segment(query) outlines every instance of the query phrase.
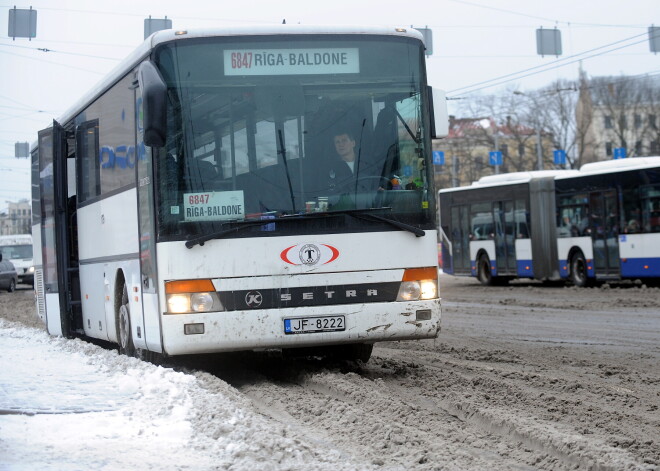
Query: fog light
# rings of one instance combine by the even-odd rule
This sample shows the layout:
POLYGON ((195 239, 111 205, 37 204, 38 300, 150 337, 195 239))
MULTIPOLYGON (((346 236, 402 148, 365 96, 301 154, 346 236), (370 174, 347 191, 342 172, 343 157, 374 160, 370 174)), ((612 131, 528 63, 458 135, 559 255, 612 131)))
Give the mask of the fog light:
POLYGON ((184 331, 185 335, 202 334, 204 334, 204 323, 195 323, 193 324, 184 324, 184 331))
POLYGON ((432 316, 432 312, 429 308, 425 310, 417 310, 416 313, 416 320, 420 321, 425 320, 430 320, 432 316))

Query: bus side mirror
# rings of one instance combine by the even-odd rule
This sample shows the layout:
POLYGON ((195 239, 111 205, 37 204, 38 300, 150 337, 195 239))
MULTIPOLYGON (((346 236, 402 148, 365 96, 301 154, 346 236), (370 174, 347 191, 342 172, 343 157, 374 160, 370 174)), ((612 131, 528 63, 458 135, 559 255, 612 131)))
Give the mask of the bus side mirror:
POLYGON ((143 139, 146 146, 155 147, 163 147, 166 142, 167 118, 167 87, 160 73, 152 62, 146 61, 141 64, 138 71, 138 81, 142 96, 143 118, 143 128, 144 130, 143 139))
POLYGON ((449 119, 446 95, 443 90, 435 89, 429 86, 429 91, 428 95, 430 99, 431 136, 433 139, 437 139, 447 137, 449 130, 449 119))

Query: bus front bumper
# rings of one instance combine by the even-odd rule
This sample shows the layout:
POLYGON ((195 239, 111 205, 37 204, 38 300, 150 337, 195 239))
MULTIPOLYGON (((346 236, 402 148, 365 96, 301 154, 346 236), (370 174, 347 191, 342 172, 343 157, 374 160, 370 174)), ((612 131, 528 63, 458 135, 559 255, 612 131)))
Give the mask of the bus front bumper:
POLYGON ((306 347, 399 340, 408 340, 436 338, 440 329, 441 307, 440 299, 424 301, 342 305, 246 311, 216 312, 191 314, 162 314, 163 344, 165 353, 169 355, 191 354, 251 350, 306 347), (318 318, 344 316, 345 322, 344 330, 336 331, 293 334, 285 332, 285 320, 318 318))

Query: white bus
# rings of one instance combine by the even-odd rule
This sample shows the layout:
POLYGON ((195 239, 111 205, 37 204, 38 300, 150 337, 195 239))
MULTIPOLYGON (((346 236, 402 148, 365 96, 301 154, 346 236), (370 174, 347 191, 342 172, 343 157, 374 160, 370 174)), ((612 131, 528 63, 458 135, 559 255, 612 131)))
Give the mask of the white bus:
POLYGON ((28 234, 20 234, 18 235, 10 235, 0 236, 0 252, 3 256, 3 259, 11 262, 16 269, 19 283, 28 284, 32 285, 34 278, 33 245, 32 235, 28 234))
POLYGON ((368 359, 375 341, 435 338, 439 332, 441 311, 437 285, 437 216, 431 159, 431 137, 447 133, 445 96, 427 87, 423 38, 417 31, 403 28, 279 26, 155 33, 94 89, 49 127, 41 131, 32 158, 38 213, 34 228, 40 264, 37 268, 38 309, 51 334, 92 337, 118 343, 120 352, 131 355, 172 355, 267 349, 324 348, 346 358, 368 359), (333 137, 344 134, 354 147, 351 176, 344 182, 334 168, 337 158, 333 137))
POLYGON ((567 170, 514 173, 485 177, 471 186, 439 190, 441 235, 444 271, 449 274, 475 276, 484 284, 500 284, 516 278, 532 278, 542 280, 569 280, 578 286, 585 286, 599 280, 642 279, 657 280, 660 276, 660 157, 643 157, 586 164, 579 171, 567 170))

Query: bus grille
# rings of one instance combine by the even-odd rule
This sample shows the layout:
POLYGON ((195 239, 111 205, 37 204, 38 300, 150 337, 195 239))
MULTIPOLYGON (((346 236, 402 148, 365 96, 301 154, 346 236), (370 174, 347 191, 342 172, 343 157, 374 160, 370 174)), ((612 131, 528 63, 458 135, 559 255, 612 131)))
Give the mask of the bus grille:
POLYGON ((36 295, 37 311, 40 318, 44 321, 46 320, 45 297, 44 287, 43 280, 43 270, 37 269, 35 272, 35 281, 36 295))

